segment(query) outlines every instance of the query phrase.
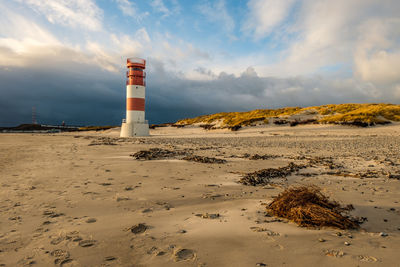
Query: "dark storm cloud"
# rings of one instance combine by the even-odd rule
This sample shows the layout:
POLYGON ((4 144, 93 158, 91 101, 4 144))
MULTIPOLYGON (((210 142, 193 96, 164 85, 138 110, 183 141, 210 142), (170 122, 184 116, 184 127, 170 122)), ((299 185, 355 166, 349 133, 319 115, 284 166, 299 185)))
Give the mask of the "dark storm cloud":
MULTIPOLYGON (((373 102, 390 100, 390 95, 377 95, 374 86, 367 84, 361 86, 359 81, 341 79, 337 80, 318 77, 304 78, 299 77, 283 79, 271 77, 258 77, 254 70, 248 69, 238 77, 224 73, 217 75, 205 70, 213 79, 204 81, 190 80, 179 74, 167 71, 160 61, 149 59, 149 66, 147 75, 146 104, 146 117, 151 123, 172 122, 182 118, 225 111, 242 111, 260 108, 275 108, 287 106, 305 106, 332 103, 355 102, 373 102)), ((60 62, 49 67, 9 67, 0 69, 0 125, 14 125, 31 122, 31 107, 36 106, 39 123, 58 124, 65 120, 68 124, 81 125, 119 125, 125 116, 125 83, 124 68, 120 69, 119 73, 112 73, 90 64, 60 62)))
POLYGON ((120 106, 121 101, 124 101, 123 93, 118 91, 119 87, 123 87, 123 80, 109 75, 103 71, 95 68, 81 65, 70 65, 74 71, 69 73, 62 69, 56 69, 14 68, 0 69, 0 75, 1 85, 0 90, 1 96, 0 103, 0 125, 15 125, 21 123, 29 123, 31 120, 31 110, 34 105, 37 110, 37 116, 40 123, 58 124, 64 120, 71 124, 108 124, 116 121, 122 115, 123 110, 120 106), (94 77, 92 72, 97 70, 98 75, 94 77))

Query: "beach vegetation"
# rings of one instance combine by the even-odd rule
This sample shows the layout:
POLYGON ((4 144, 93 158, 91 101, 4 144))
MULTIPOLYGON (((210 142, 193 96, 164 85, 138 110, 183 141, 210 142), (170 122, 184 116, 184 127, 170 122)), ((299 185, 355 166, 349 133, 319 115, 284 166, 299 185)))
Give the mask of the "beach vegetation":
POLYGON ((200 124, 217 125, 217 128, 245 126, 249 126, 262 123, 267 125, 271 118, 281 118, 290 119, 291 116, 305 114, 314 115, 316 123, 329 124, 346 124, 363 125, 368 126, 378 124, 385 124, 394 121, 400 121, 400 105, 379 103, 366 104, 348 103, 350 104, 333 104, 318 106, 304 107, 290 107, 275 109, 259 109, 251 111, 241 112, 224 112, 196 117, 183 119, 176 122, 177 125, 185 125, 200 124))

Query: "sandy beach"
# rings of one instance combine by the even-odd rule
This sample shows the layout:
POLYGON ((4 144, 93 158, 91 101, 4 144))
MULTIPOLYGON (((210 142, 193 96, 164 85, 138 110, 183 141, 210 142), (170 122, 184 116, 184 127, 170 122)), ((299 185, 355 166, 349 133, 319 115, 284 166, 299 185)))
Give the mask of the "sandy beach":
POLYGON ((0 134, 0 266, 264 266, 399 266, 400 236, 400 123, 363 128, 330 125, 280 126, 250 127, 234 132, 227 130, 206 130, 196 127, 173 128, 169 127, 152 129, 150 137, 119 139, 119 128, 105 131, 49 134, 0 134), (300 227, 294 223, 268 215, 264 207, 290 185, 317 185, 326 195, 344 205, 353 204, 351 215, 366 218, 358 230, 343 230, 331 228, 316 229, 300 227), (267 185, 249 186, 237 183, 244 174, 262 169, 287 166, 291 162, 309 166, 282 179, 277 179, 267 185), (178 157, 150 160, 138 160, 129 155, 152 148, 159 148, 227 160, 222 164, 185 161, 178 157), (250 160, 249 155, 266 155, 266 159, 250 160))

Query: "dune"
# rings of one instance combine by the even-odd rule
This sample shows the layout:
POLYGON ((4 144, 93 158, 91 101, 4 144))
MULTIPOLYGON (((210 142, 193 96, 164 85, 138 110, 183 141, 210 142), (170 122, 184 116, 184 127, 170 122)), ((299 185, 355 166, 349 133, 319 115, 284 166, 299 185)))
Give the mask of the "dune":
POLYGON ((329 105, 315 106, 302 108, 300 107, 291 107, 276 109, 261 109, 244 112, 224 112, 180 120, 174 125, 179 126, 191 125, 196 124, 206 129, 228 128, 232 130, 237 130, 244 126, 266 125, 270 124, 295 126, 305 124, 332 124, 351 125, 364 127, 382 124, 388 124, 400 121, 400 105, 388 104, 331 104, 329 105))

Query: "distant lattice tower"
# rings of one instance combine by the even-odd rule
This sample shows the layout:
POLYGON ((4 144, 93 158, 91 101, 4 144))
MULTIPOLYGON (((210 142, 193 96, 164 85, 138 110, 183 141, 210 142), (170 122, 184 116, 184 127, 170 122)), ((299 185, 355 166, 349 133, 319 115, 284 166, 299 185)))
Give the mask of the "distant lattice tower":
POLYGON ((36 108, 34 105, 32 108, 32 124, 37 124, 36 112, 36 108))
POLYGON ((136 58, 127 58, 127 67, 128 69, 127 73, 126 92, 127 90, 126 99, 126 119, 122 123, 120 137, 149 136, 149 127, 148 122, 145 118, 145 72, 145 68, 146 62, 144 59, 136 58))

